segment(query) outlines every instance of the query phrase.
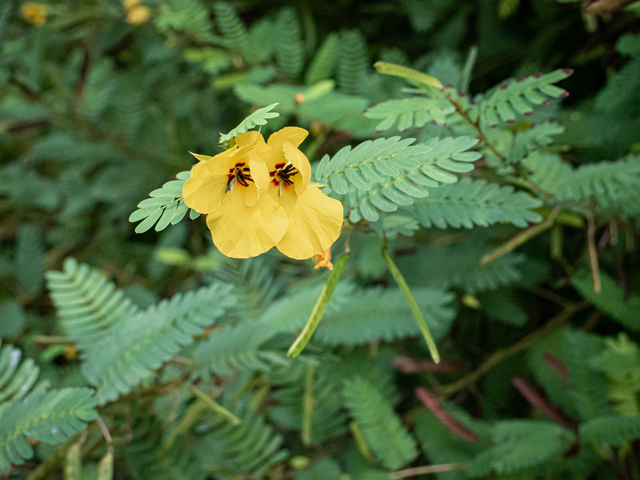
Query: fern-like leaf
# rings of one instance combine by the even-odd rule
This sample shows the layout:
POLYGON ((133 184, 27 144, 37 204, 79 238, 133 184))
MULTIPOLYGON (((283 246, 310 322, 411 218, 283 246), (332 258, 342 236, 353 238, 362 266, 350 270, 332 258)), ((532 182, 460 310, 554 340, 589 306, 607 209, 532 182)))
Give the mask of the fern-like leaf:
POLYGON ((380 392, 371 383, 361 378, 357 377, 353 379, 345 381, 343 393, 346 405, 372 451, 388 469, 398 469, 415 459, 418 454, 415 442, 401 423, 393 409, 380 392))
POLYGON ((281 114, 272 111, 279 103, 274 103, 263 108, 258 109, 247 117, 235 128, 228 133, 221 136, 220 143, 228 142, 228 141, 242 133, 246 132, 251 129, 257 126, 266 124, 268 119, 277 117, 281 114))
MULTIPOLYGON (((175 225, 183 219, 189 209, 184 202, 182 195, 182 187, 190 175, 190 171, 185 171, 177 174, 177 180, 170 181, 166 183, 160 188, 152 191, 149 195, 151 197, 140 202, 137 209, 129 216, 129 221, 133 223, 142 220, 137 226, 135 230, 136 233, 143 233, 147 231, 155 225, 155 230, 159 232, 171 225, 175 225)), ((200 214, 191 209, 190 216, 191 219, 197 218, 200 214)))
POLYGON ((640 331, 640 296, 636 295, 627 296, 623 288, 617 285, 614 280, 604 273, 600 273, 601 283, 601 293, 595 293, 593 289, 593 283, 591 277, 590 272, 586 270, 581 270, 571 278, 572 285, 586 298, 601 310, 615 320, 630 330, 636 331, 640 331))
MULTIPOLYGON (((331 438, 344 434, 347 429, 347 419, 343 410, 342 393, 342 377, 332 375, 332 371, 321 368, 315 368, 311 395, 313 402, 313 409, 311 419, 310 440, 312 444, 319 444, 331 438)), ((310 367, 300 362, 293 362, 286 366, 275 368, 270 378, 270 384, 277 389, 273 392, 273 398, 279 403, 269 410, 269 418, 275 423, 281 426, 299 431, 302 429, 305 391, 305 375, 310 367)))
POLYGON ((216 19, 216 24, 224 39, 227 47, 240 50, 244 50, 248 37, 246 29, 243 22, 238 16, 234 5, 225 1, 218 1, 213 4, 213 8, 216 19))
POLYGON ((276 20, 276 28, 277 34, 275 47, 277 64, 280 70, 286 75, 293 77, 297 77, 301 72, 304 66, 304 46, 302 41, 301 28, 296 12, 293 8, 285 8, 280 11, 276 20))
POLYGON ((584 359, 594 358, 601 352, 603 345, 601 338, 597 336, 587 334, 581 331, 565 331, 563 349, 565 364, 568 370, 571 387, 572 407, 576 411, 568 413, 574 414, 583 420, 587 420, 610 413, 611 409, 607 395, 607 388, 605 376, 591 367, 584 359))
POLYGON ((206 472, 201 467, 189 450, 181 451, 176 448, 168 450, 163 449, 162 439, 159 433, 161 429, 160 425, 153 423, 144 423, 133 429, 132 441, 123 449, 129 470, 133 478, 137 480, 143 480, 152 478, 156 480, 181 480, 185 478, 192 480, 204 480, 207 476, 206 472))
POLYGON ((478 454, 473 461, 468 464, 467 473, 472 477, 484 477, 493 472, 500 474, 506 474, 538 465, 567 450, 575 440, 575 434, 562 426, 549 422, 520 420, 498 422, 492 429, 491 435, 494 445, 478 454))
POLYGON ((214 331, 208 340, 199 344, 195 354, 195 358, 198 365, 212 373, 231 375, 234 368, 246 370, 269 371, 272 362, 284 363, 288 361, 283 352, 279 352, 264 346, 279 332, 264 322, 256 321, 246 321, 234 326, 229 326, 220 331, 214 331))
POLYGON ((443 97, 439 96, 434 98, 422 97, 416 97, 404 99, 389 100, 378 104, 371 107, 364 112, 364 116, 372 119, 381 120, 375 127, 376 131, 382 131, 390 129, 397 123, 397 129, 401 132, 413 127, 420 128, 430 122, 434 122, 441 125, 448 122, 448 117, 456 111, 454 106, 443 97))
POLYGON ((352 95, 359 93, 366 77, 368 63, 368 56, 366 42, 361 32, 357 30, 349 30, 343 32, 340 36, 339 54, 338 63, 338 83, 340 90, 347 94, 352 95))
POLYGON ((289 457, 289 452, 281 448, 283 441, 283 436, 275 433, 272 426, 267 423, 263 417, 258 415, 249 407, 243 415, 236 413, 241 419, 241 424, 236 426, 221 418, 212 425, 213 431, 207 434, 201 447, 210 453, 214 449, 217 463, 209 466, 205 460, 204 468, 210 470, 217 470, 222 468, 227 471, 249 474, 253 478, 261 478, 270 467, 285 460, 289 457))
MULTIPOLYGON (((398 205, 409 205, 413 203, 413 197, 422 197, 427 195, 422 187, 436 187, 442 183, 456 183, 457 177, 449 172, 467 172, 473 169, 472 162, 480 158, 481 154, 468 150, 477 144, 478 140, 463 136, 455 138, 434 139, 425 144, 412 145, 415 140, 410 138, 402 140, 398 137, 364 142, 352 149, 348 146, 343 148, 330 160, 327 154, 320 163, 316 171, 316 178, 319 182, 328 183, 337 194, 347 194, 350 190, 349 183, 359 190, 370 191, 378 184, 382 184, 380 195, 371 195, 371 202, 381 211, 395 211, 398 205), (398 178, 396 182, 386 185, 385 182, 398 178)), ((375 216, 369 213, 376 210, 370 205, 361 212, 364 218, 375 216)))
POLYGON ((507 163, 518 163, 527 155, 531 152, 545 146, 549 145, 554 142, 552 136, 558 135, 564 132, 565 128, 561 125, 552 121, 536 124, 525 130, 518 131, 515 135, 507 156, 507 163))
POLYGON ((305 83, 308 85, 313 85, 323 80, 331 78, 338 58, 339 42, 339 36, 335 33, 331 33, 325 40, 317 52, 305 74, 305 83))
POLYGON ((507 81, 496 87, 490 93, 477 96, 474 101, 479 106, 470 108, 473 116, 479 111, 482 124, 489 126, 496 126, 500 121, 507 122, 516 120, 516 113, 526 115, 533 113, 533 106, 548 103, 548 98, 556 98, 569 95, 566 91, 554 85, 572 74, 572 69, 561 69, 547 74, 539 74, 514 80, 507 81))
POLYGON ((529 222, 536 223, 541 221, 543 217, 531 210, 542 205, 541 201, 531 197, 523 192, 515 192, 512 186, 501 187, 496 184, 488 184, 483 180, 473 180, 467 177, 457 183, 449 185, 444 185, 434 189, 429 189, 429 197, 416 199, 413 210, 416 217, 422 225, 428 228, 435 226, 444 230, 448 226, 455 228, 465 227, 469 229, 475 226, 487 226, 499 223, 509 223, 522 228, 528 226, 529 222))
POLYGON ((579 434, 581 442, 592 442, 598 444, 606 443, 612 446, 621 445, 640 438, 640 417, 633 417, 618 415, 608 415, 606 416, 599 416, 581 424, 579 428, 579 434))
POLYGON ((16 268, 18 283, 22 290, 30 294, 38 294, 42 289, 43 285, 45 268, 44 261, 44 253, 40 233, 37 228, 29 225, 21 227, 17 237, 16 268))
POLYGON ((480 264, 481 257, 490 251, 490 247, 471 240, 462 244, 446 245, 420 249, 419 254, 408 257, 399 257, 397 261, 400 269, 410 285, 419 285, 443 288, 458 287, 469 293, 491 290, 518 282, 523 278, 523 273, 520 269, 525 257, 517 254, 507 254, 485 265, 480 264), (430 272, 426 276, 423 272, 430 272))
MULTIPOLYGON (((349 301, 340 306, 334 313, 325 314, 312 340, 331 345, 359 345, 381 340, 390 341, 407 337, 420 335, 420 329, 402 293, 397 289, 377 289, 357 290, 349 294, 349 301)), ((441 338, 445 336, 454 317, 454 311, 450 306, 454 296, 442 290, 418 288, 412 291, 435 339, 441 338)))
POLYGON ((5 473, 10 469, 11 463, 20 464, 33 456, 33 450, 26 437, 42 442, 52 444, 63 442, 78 431, 86 427, 87 422, 94 420, 98 414, 94 411, 95 401, 93 390, 86 388, 68 388, 70 389, 53 390, 47 393, 42 390, 35 392, 23 399, 11 401, 0 410, 0 473, 5 473))
POLYGON ((118 323, 113 329, 112 333, 86 352, 86 361, 82 366, 83 373, 92 385, 96 386, 98 402, 104 404, 132 391, 140 381, 152 375, 152 370, 157 369, 183 346, 193 343, 193 335, 201 332, 203 327, 213 324, 235 300, 230 294, 231 286, 220 284, 175 296, 170 301, 164 300, 133 317, 130 321, 118 323))
MULTIPOLYGON (((38 378, 40 369, 32 359, 28 359, 21 363, 22 352, 19 348, 15 348, 11 345, 7 344, 0 351, 0 411, 5 406, 4 402, 24 398, 29 392, 38 378)), ((0 347, 2 343, 0 339, 0 347)))
POLYGON ((50 271, 46 273, 47 286, 57 309, 57 314, 60 319, 66 335, 77 342, 77 348, 84 350, 98 343, 112 333, 113 328, 122 320, 131 317, 139 310, 130 300, 124 297, 124 293, 107 280, 97 270, 91 269, 87 264, 79 264, 74 258, 67 258, 64 263, 62 272, 50 271))

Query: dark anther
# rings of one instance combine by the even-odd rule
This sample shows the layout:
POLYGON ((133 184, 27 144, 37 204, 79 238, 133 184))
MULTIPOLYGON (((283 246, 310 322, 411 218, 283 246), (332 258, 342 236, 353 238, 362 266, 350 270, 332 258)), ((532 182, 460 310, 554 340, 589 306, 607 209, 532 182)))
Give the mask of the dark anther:
POLYGON ((290 163, 283 168, 277 171, 278 177, 287 185, 292 185, 294 181, 289 178, 299 172, 290 163))
POLYGON ((238 163, 236 167, 230 170, 230 174, 228 178, 227 184, 226 191, 232 190, 233 184, 234 178, 237 183, 245 187, 248 187, 248 182, 253 182, 250 173, 250 168, 243 165, 243 163, 238 163))

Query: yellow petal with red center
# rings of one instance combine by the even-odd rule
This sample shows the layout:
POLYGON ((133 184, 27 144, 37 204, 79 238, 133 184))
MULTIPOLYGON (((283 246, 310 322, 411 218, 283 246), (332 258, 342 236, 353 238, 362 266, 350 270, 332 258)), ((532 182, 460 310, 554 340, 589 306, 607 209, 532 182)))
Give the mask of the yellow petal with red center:
POLYGON ((316 187, 309 187, 299 196, 289 189, 283 193, 282 203, 289 219, 289 228, 281 241, 277 244, 277 248, 285 255, 295 259, 307 259, 323 252, 333 244, 339 238, 343 220, 343 206, 339 201, 325 195, 316 187))
POLYGON ((306 156, 295 146, 291 143, 287 141, 283 145, 284 154, 287 160, 297 169, 299 173, 291 178, 294 182, 294 187, 296 194, 301 195, 305 190, 309 184, 311 177, 311 166, 306 156))
POLYGON ((227 180, 227 175, 216 175, 211 173, 212 165, 209 164, 215 160, 202 162, 194 166, 191 171, 191 176, 185 183, 182 190, 185 204, 189 207, 200 213, 208 213, 220 207, 225 191, 227 180))
MULTIPOLYGON (((268 196, 261 197, 254 206, 246 206, 243 194, 227 195, 221 209, 207 216, 207 224, 212 234, 213 244, 225 255, 234 258, 247 258, 259 255, 269 250, 277 244, 286 233, 289 223, 285 209, 268 196)), ((235 189, 229 193, 237 193, 235 189)))
POLYGON ((252 178, 260 194, 266 192, 272 180, 269 173, 269 168, 260 155, 252 155, 249 161, 249 165, 252 178))

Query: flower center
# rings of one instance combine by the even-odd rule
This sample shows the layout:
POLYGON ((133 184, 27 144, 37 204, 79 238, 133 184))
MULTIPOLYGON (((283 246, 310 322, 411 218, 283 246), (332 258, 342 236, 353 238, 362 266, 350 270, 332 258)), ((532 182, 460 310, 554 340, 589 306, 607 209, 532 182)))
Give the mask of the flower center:
POLYGON ((272 182, 275 186, 279 186, 283 183, 288 186, 294 183, 291 178, 299 172, 292 164, 288 163, 288 164, 281 163, 275 165, 275 170, 270 172, 270 176, 273 178, 272 182))
POLYGON ((248 182, 253 182, 253 179, 251 178, 250 169, 245 163, 236 163, 229 171, 227 185, 225 191, 225 193, 233 190, 236 184, 239 184, 244 187, 248 187, 249 186, 248 182))

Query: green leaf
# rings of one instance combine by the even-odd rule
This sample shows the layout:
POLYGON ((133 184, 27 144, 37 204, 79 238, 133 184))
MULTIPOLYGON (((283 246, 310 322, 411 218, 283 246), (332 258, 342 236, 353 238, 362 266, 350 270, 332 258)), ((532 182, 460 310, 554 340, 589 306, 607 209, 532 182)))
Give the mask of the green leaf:
POLYGON ((347 408, 363 435, 369 448, 382 462, 387 468, 395 470, 399 469, 416 458, 418 454, 415 442, 402 424, 391 406, 380 392, 369 382, 359 377, 344 381, 343 394, 347 408))
POLYGON ((635 331, 640 331, 640 296, 636 295, 627 296, 623 288, 618 286, 612 278, 602 272, 600 273, 601 285, 601 293, 595 293, 593 289, 593 284, 590 272, 584 269, 571 276, 571 283, 580 293, 584 297, 594 304, 605 313, 628 329, 635 331))
POLYGON ((248 130, 260 125, 265 125, 268 119, 278 117, 280 114, 276 112, 271 112, 278 104, 277 102, 257 110, 247 117, 235 128, 228 133, 220 137, 220 144, 228 141, 242 133, 247 132, 248 130))

